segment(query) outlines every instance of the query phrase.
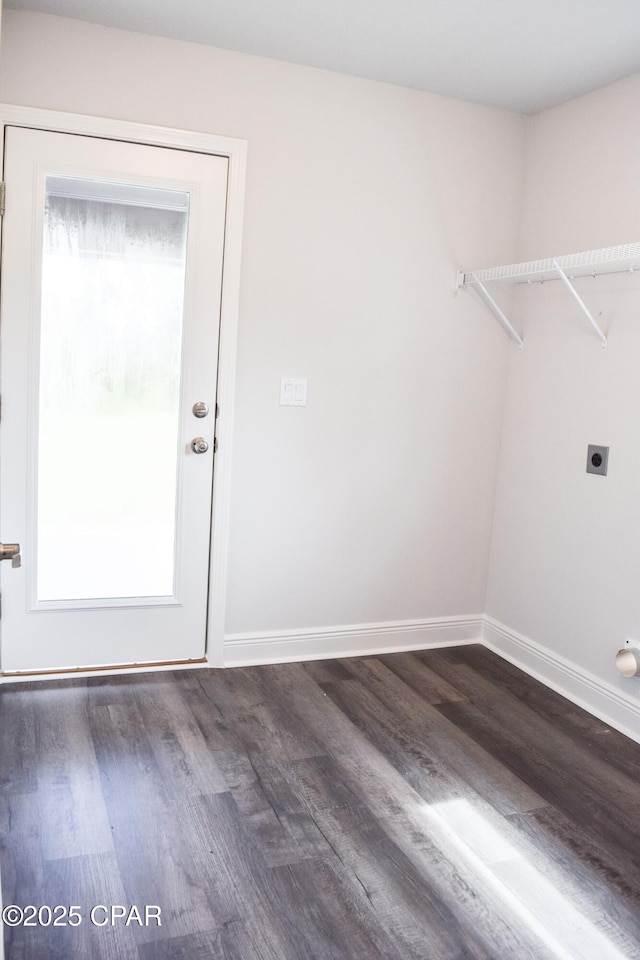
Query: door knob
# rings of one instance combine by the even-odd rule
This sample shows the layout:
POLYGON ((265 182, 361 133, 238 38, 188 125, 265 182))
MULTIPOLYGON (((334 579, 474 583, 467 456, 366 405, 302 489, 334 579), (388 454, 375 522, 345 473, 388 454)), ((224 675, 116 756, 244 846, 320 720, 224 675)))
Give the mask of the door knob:
POLYGON ((12 567, 16 568, 21 566, 21 549, 20 544, 13 543, 15 544, 0 544, 0 561, 10 559, 12 563, 12 567))
POLYGON ((209 445, 207 441, 202 437, 195 437, 191 442, 191 446, 193 451, 197 454, 202 454, 207 452, 209 445))

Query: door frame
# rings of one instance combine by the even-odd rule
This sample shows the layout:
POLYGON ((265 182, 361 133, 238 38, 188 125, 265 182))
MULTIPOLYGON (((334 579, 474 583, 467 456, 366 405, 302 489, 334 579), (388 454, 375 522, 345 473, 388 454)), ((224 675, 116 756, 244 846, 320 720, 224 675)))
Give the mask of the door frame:
MULTIPOLYGON (((5 130, 7 126, 27 127, 54 132, 76 134, 228 157, 229 167, 224 244, 223 275, 218 356, 217 402, 219 411, 216 427, 217 448, 214 459, 206 643, 205 654, 209 667, 223 667, 223 656, 230 514, 232 441, 240 281, 240 269, 246 169, 247 141, 218 135, 29 107, 0 104, 1 176, 4 181, 4 158, 5 130)), ((14 683, 16 677, 7 677, 14 683)))

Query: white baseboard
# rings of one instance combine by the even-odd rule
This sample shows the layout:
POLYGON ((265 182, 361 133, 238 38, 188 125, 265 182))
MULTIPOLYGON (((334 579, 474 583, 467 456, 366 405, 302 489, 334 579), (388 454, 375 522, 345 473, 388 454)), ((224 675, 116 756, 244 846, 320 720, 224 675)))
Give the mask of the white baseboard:
POLYGON ((354 625, 315 629, 226 635, 224 645, 224 667, 356 656, 373 656, 381 654, 450 646, 481 642, 483 616, 479 615, 354 625))
MULTIPOLYGON (((348 657, 374 656, 389 653, 432 649, 480 643, 569 700, 635 741, 640 742, 640 701, 531 639, 486 615, 479 614, 298 630, 225 635, 223 667, 232 667, 348 657)), ((0 683, 52 679, 51 676, 0 677, 0 683)), ((152 669, 187 669, 189 665, 162 665, 152 669)), ((70 673, 66 677, 93 676, 93 670, 82 674, 70 673)), ((101 675, 133 672, 117 668, 101 675)), ((132 668, 137 672, 150 668, 132 668)))
POLYGON ((640 702, 570 661, 490 617, 485 616, 481 639, 485 646, 571 701, 635 741, 640 742, 640 702))
POLYGON ((640 742, 640 701, 531 639, 486 615, 472 615, 344 626, 311 630, 297 630, 226 635, 224 646, 224 666, 228 667, 358 656, 375 656, 381 654, 480 643, 569 700, 635 741, 640 742))

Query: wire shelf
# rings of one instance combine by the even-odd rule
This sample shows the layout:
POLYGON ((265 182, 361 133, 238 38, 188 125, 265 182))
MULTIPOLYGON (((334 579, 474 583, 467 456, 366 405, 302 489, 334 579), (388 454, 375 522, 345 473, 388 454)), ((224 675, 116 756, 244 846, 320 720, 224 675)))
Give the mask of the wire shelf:
POLYGON ((560 279, 558 267, 571 279, 580 277, 640 270, 640 243, 627 244, 579 253, 467 272, 460 271, 458 285, 463 286, 480 282, 501 281, 511 283, 533 283, 560 279))

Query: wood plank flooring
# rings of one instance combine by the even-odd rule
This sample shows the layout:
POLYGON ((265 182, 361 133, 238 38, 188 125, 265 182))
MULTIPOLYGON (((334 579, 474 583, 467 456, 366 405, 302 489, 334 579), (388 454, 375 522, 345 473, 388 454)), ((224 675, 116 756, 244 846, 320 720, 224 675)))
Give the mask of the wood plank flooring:
POLYGON ((0 862, 4 905, 77 907, 78 925, 5 927, 6 960, 456 960, 627 960, 640 957, 640 747, 481 647, 471 646, 411 654, 212 671, 206 669, 6 685, 0 689, 0 862), (112 904, 128 908, 160 907, 161 926, 106 914, 112 904))

